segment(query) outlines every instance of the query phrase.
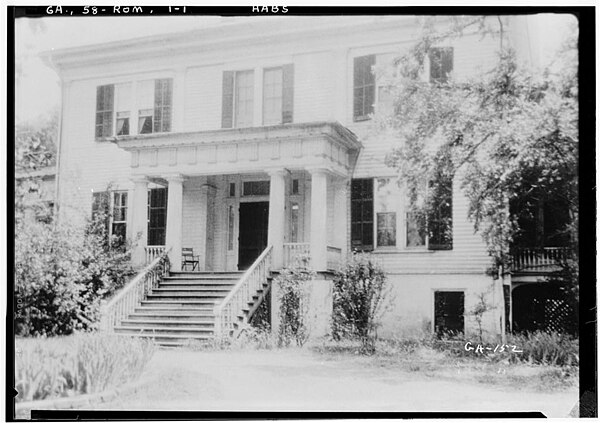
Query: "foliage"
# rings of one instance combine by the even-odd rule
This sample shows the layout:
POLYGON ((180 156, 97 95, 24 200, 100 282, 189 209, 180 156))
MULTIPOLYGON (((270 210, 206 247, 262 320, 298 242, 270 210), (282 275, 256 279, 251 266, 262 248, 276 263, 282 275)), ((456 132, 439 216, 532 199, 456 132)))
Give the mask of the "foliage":
POLYGON ((309 283, 314 277, 314 273, 308 266, 308 258, 302 256, 293 266, 283 269, 280 274, 272 283, 277 287, 277 291, 279 306, 279 317, 278 346, 288 346, 293 342, 300 347, 305 343, 309 336, 308 312, 309 306, 309 283))
POLYGON ((133 272, 129 262, 130 256, 129 247, 113 237, 109 237, 105 223, 107 216, 103 213, 99 213, 89 221, 84 232, 67 224, 59 225, 52 225, 34 220, 23 222, 16 227, 15 248, 15 299, 16 303, 15 328, 16 334, 24 336, 49 335, 65 335, 77 330, 91 331, 98 326, 101 301, 124 285, 133 272))
POLYGON ((394 106, 390 113, 378 112, 374 117, 381 131, 401 141, 388 158, 388 164, 397 168, 410 196, 424 198, 420 205, 415 201, 414 208, 424 214, 430 213, 437 193, 435 186, 441 175, 446 177, 460 175, 461 187, 469 201, 469 216, 486 242, 496 270, 510 265, 509 246, 519 229, 517 212, 508 212, 508 202, 527 195, 534 189, 549 197, 560 196, 568 207, 572 222, 568 228, 572 242, 577 240, 578 192, 577 174, 578 150, 577 32, 565 42, 559 60, 542 70, 524 66, 503 39, 504 17, 483 17, 453 18, 450 25, 443 26, 433 17, 423 20, 422 35, 414 45, 398 57, 392 67, 381 71, 381 85, 389 85, 394 106), (426 59, 432 47, 449 44, 468 32, 494 38, 498 46, 498 61, 491 70, 468 79, 450 78, 443 82, 431 82, 423 80, 426 59), (431 181, 435 188, 428 187, 423 181, 431 181))
POLYGON ((29 401, 101 392, 111 387, 116 387, 138 378, 155 351, 155 346, 151 341, 135 338, 95 333, 56 338, 16 339, 15 371, 15 388, 18 392, 17 401, 29 401))
POLYGON ((479 342, 483 342, 484 338, 483 337, 483 316, 489 311, 494 309, 495 307, 491 305, 487 300, 487 296, 485 292, 481 292, 478 296, 478 301, 474 305, 469 314, 473 317, 477 325, 478 334, 479 342))
POLYGON ((383 301, 385 297, 389 297, 389 291, 384 270, 374 261, 372 256, 362 253, 353 253, 351 258, 344 267, 335 274, 333 282, 333 311, 332 332, 334 339, 358 337, 361 342, 361 352, 369 354, 374 352, 375 347, 376 329, 378 325, 378 320, 383 310, 383 301))
MULTIPOLYGON (((53 112, 50 116, 36 125, 29 123, 18 125, 16 129, 15 148, 15 173, 26 173, 55 166, 56 158, 56 144, 58 120, 58 113, 53 112)), ((51 211, 42 201, 44 194, 40 177, 15 178, 15 221, 20 222, 24 217, 25 210, 32 210, 37 219, 50 221, 51 211)))
POLYGON ((523 334, 514 334, 509 336, 507 342, 512 345, 516 345, 523 350, 523 354, 515 355, 515 359, 532 364, 567 366, 579 365, 579 346, 578 339, 565 334, 554 332, 549 333, 545 332, 534 332, 523 334))
POLYGON ((22 172, 36 170, 55 165, 56 159, 56 142, 58 127, 58 111, 53 111, 44 119, 40 122, 34 123, 27 123, 21 124, 16 127, 15 149, 15 167, 17 172, 22 172))

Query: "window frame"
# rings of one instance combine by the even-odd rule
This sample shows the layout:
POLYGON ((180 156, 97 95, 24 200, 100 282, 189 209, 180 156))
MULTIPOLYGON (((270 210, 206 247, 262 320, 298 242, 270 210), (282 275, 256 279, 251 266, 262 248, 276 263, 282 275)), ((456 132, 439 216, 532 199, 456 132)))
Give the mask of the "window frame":
POLYGON ((115 233, 115 225, 123 225, 124 229, 123 234, 124 234, 123 241, 124 243, 127 239, 127 230, 128 208, 128 202, 129 198, 128 191, 124 190, 116 190, 111 192, 111 202, 109 218, 109 225, 110 231, 109 235, 112 237, 115 233), (124 219, 120 220, 115 220, 116 212, 117 208, 124 210, 124 219), (117 207, 117 197, 121 198, 120 199, 120 203, 117 207), (124 199, 124 205, 123 202, 123 197, 124 199))
POLYGON ((262 126, 279 125, 283 125, 283 116, 284 86, 284 71, 283 66, 275 66, 271 67, 263 68, 262 73, 263 76, 262 81, 262 126), (275 71, 279 71, 280 75, 280 84, 278 92, 280 96, 276 97, 271 97, 275 99, 279 99, 279 111, 278 120, 275 122, 267 122, 265 114, 266 112, 265 106, 267 98, 265 90, 266 86, 266 76, 268 72, 272 72, 275 71))
POLYGON ((370 115, 375 112, 375 108, 377 92, 377 83, 375 74, 372 67, 376 65, 376 54, 370 54, 366 55, 353 57, 352 101, 352 110, 353 122, 358 122, 367 120, 371 120, 370 115), (363 68, 363 75, 362 79, 357 75, 358 69, 358 63, 360 60, 364 60, 368 63, 372 62, 369 67, 369 72, 364 72, 367 70, 363 68), (360 114, 357 114, 357 90, 361 90, 362 94, 362 102, 360 114), (366 105, 365 103, 367 95, 366 94, 368 89, 372 90, 371 96, 373 100, 372 105, 366 105), (365 74, 370 75, 368 78, 363 77, 365 74), (361 79, 359 84, 357 84, 357 79, 361 79))
POLYGON ((232 117, 232 128, 245 128, 254 126, 254 105, 255 73, 254 69, 248 69, 244 70, 233 71, 233 94, 232 117), (244 126, 239 124, 239 116, 238 103, 239 95, 238 91, 239 85, 239 81, 238 77, 242 74, 249 74, 249 80, 251 83, 249 90, 251 101, 245 100, 245 102, 250 104, 249 122, 244 122, 244 126))
POLYGON ((466 320, 467 314, 466 302, 467 296, 467 289, 460 287, 456 288, 452 287, 453 288, 431 288, 431 331, 432 335, 437 336, 436 327, 436 293, 461 293, 463 302, 463 329, 462 333, 465 334, 466 332, 467 318, 466 320))
POLYGON ((168 188, 164 187, 159 187, 155 188, 148 188, 148 197, 147 220, 147 246, 164 246, 166 242, 166 226, 168 209, 168 188), (152 209, 160 210, 164 210, 164 226, 159 226, 151 227, 152 209), (160 190, 164 190, 164 206, 151 206, 152 202, 152 191, 158 191, 160 190), (165 231, 162 236, 165 240, 163 244, 150 243, 150 239, 151 229, 155 231, 161 230, 165 231))
POLYGON ((428 52, 427 57, 429 65, 427 79, 430 83, 443 84, 447 83, 449 79, 449 75, 454 71, 454 46, 437 46, 435 47, 431 47, 428 52), (439 76, 434 77, 432 73, 434 69, 434 64, 437 68, 437 61, 432 60, 432 54, 440 54, 439 61, 439 76), (449 70, 444 71, 444 54, 450 53, 450 61, 451 65, 449 70))
MULTIPOLYGON (((358 178, 354 179, 351 179, 350 196, 350 235, 351 250, 364 251, 374 251, 376 248, 376 237, 375 226, 376 222, 375 213, 375 178, 358 178), (361 181, 361 183, 365 183, 365 181, 370 181, 370 198, 353 198, 353 185, 357 181, 361 181), (361 244, 358 249, 354 244, 355 236, 354 226, 361 224, 361 244), (357 203, 361 202, 361 221, 355 220, 353 215, 354 205, 355 201, 357 203), (364 242, 365 230, 364 225, 371 226, 370 230, 371 244, 365 244, 364 242), (371 216, 371 220, 364 220, 364 203, 370 203, 370 207, 371 216)), ((361 186, 360 191, 364 190, 361 186)), ((367 233, 369 232, 367 228, 367 233)))
POLYGON ((95 115, 94 136, 95 140, 102 140, 113 136, 115 132, 114 128, 115 90, 115 84, 104 84, 96 86, 96 100, 95 115), (108 108, 106 98, 108 94, 102 90, 107 90, 110 94, 110 106, 108 108), (102 101, 101 103, 103 108, 99 109, 100 103, 100 95, 102 95, 102 101), (101 117, 101 123, 98 123, 99 114, 101 117), (109 118, 109 124, 105 123, 106 118, 109 118), (98 128, 101 127, 101 133, 98 135, 98 128), (108 129, 108 133, 104 132, 108 129))

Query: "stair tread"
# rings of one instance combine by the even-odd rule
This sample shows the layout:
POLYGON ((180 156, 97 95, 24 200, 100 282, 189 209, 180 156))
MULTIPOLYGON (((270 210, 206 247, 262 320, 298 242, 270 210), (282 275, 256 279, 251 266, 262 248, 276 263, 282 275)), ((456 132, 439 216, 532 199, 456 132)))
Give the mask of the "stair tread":
POLYGON ((213 328, 193 328, 163 327, 145 326, 141 327, 137 327, 123 326, 120 325, 115 327, 115 331, 132 331, 148 333, 159 332, 169 332, 200 333, 213 332, 213 328))
POLYGON ((177 319, 165 320, 145 320, 141 319, 137 320, 131 319, 122 319, 121 323, 126 322, 124 323, 147 324, 151 325, 156 324, 182 324, 186 325, 199 324, 214 324, 214 320, 186 320, 178 321, 177 319))
POLYGON ((185 341, 187 339, 208 339, 212 338, 212 335, 185 335, 185 336, 174 334, 162 334, 155 336, 150 333, 141 333, 137 334, 125 333, 120 333, 114 332, 118 335, 125 336, 132 336, 132 335, 136 336, 145 337, 164 338, 181 339, 185 341))

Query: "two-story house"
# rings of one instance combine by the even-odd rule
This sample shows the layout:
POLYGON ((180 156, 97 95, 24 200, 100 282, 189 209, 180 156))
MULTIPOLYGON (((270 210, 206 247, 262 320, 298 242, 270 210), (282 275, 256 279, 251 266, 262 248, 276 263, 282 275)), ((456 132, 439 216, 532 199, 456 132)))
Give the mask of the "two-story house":
MULTIPOLYGON (((319 273, 312 286, 319 333, 326 330, 331 309, 331 272, 354 250, 371 251, 384 268, 393 291, 379 334, 396 337, 411 332, 451 330, 468 332, 475 327, 470 313, 483 292, 494 308, 483 317, 486 330, 499 334, 510 316, 510 278, 497 282, 485 273, 491 263, 482 240, 467 217, 467 204, 458 179, 447 189, 446 213, 452 224, 450 233, 428 237, 410 215, 408 200, 396 170, 386 167, 384 160, 398 140, 373 136, 372 113, 390 103, 374 69, 388 63, 414 40, 419 29, 413 16, 381 16, 373 17, 291 17, 271 19, 243 18, 199 30, 55 51, 46 56, 62 80, 62 110, 58 167, 58 217, 80 225, 90 216, 95 198, 108 190, 112 207, 110 231, 131 241, 136 264, 149 264, 168 249, 171 273, 149 293, 130 301, 112 323, 123 333, 151 332, 165 343, 212 335, 214 314, 229 313, 227 323, 250 314, 270 287, 269 274, 289 265, 298 254, 309 254, 311 267, 319 273)), ((466 33, 462 37, 432 50, 423 78, 466 77, 495 63, 500 37, 466 33)), ((504 18, 504 41, 527 46, 522 24, 517 18, 504 18)), ((272 308, 276 308, 276 294, 271 293, 272 308)))

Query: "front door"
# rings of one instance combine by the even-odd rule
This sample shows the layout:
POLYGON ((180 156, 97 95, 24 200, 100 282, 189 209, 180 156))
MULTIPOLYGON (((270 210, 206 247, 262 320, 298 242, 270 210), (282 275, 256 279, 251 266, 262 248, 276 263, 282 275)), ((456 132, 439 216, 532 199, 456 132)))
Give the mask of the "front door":
POLYGON ((240 203, 239 234, 238 270, 247 270, 267 246, 268 236, 268 216, 269 202, 251 202, 249 203, 240 203))

